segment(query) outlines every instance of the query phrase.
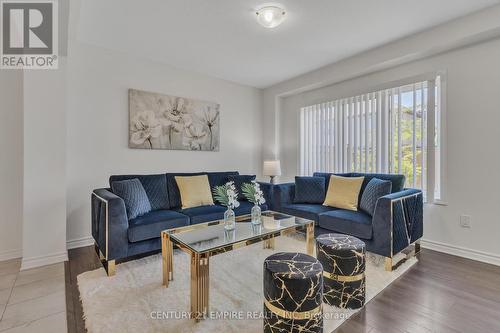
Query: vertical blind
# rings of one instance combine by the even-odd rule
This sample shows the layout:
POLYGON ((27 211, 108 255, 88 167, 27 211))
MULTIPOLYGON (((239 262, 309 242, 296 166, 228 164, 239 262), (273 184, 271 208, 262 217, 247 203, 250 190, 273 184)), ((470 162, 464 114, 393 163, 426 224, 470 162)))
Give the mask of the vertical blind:
POLYGON ((423 189, 434 188, 433 193, 426 193, 427 201, 440 197, 439 165, 440 159, 440 108, 438 96, 440 96, 440 77, 435 80, 429 80, 314 105, 302 108, 300 112, 300 156, 299 167, 301 175, 310 175, 314 172, 335 172, 398 173, 406 175, 406 186, 423 189))

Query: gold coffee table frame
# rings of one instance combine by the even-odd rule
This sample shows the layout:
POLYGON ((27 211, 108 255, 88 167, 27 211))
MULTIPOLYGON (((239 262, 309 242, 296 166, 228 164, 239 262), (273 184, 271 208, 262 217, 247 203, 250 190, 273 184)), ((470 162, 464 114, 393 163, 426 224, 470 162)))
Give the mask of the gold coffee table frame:
MULTIPOLYGON (((265 234, 254 236, 244 240, 214 248, 200 252, 193 249, 188 245, 171 236, 174 234, 183 233, 195 230, 223 224, 222 220, 203 223, 189 226, 161 231, 163 274, 163 286, 169 287, 169 281, 173 280, 173 248, 174 244, 183 251, 190 255, 191 269, 191 317, 197 320, 203 319, 208 312, 209 306, 209 258, 215 255, 260 242, 264 242, 262 247, 267 248, 274 249, 274 238, 280 236, 303 230, 306 230, 306 250, 308 255, 313 255, 314 251, 314 221, 288 215, 291 218, 299 219, 300 223, 282 228, 274 231, 269 229, 265 234)), ((236 218, 236 222, 248 221, 249 215, 244 215, 236 218)), ((288 216, 284 214, 267 211, 262 214, 276 214, 282 216, 288 216)))

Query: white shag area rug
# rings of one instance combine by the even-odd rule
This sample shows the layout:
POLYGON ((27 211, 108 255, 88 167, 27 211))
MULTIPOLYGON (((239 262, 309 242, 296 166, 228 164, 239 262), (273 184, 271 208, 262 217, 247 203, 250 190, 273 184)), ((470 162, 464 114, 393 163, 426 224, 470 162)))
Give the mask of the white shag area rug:
MULTIPOLYGON (((274 252, 305 252, 305 242, 295 237, 277 237, 275 250, 263 249, 261 242, 210 258, 210 288, 209 301, 211 318, 199 322, 186 318, 190 309, 190 263, 188 255, 178 250, 174 252, 174 279, 166 289, 162 285, 162 267, 160 254, 117 265, 116 275, 108 278, 103 268, 83 273, 77 277, 84 315, 85 325, 89 333, 106 332, 220 332, 262 332, 263 322, 262 316, 263 304, 263 260, 274 252)), ((368 253, 366 269, 366 303, 417 262, 417 258, 413 257, 392 272, 384 271, 384 258, 368 253)), ((324 304, 324 332, 331 332, 359 310, 343 310, 324 304)))

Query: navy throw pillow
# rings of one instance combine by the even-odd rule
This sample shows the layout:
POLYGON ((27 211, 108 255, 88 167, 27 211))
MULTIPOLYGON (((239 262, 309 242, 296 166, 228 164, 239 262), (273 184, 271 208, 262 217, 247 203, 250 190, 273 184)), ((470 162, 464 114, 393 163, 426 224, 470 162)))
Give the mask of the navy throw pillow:
POLYGON ((122 198, 124 201, 127 212, 128 219, 130 220, 147 213, 151 211, 151 205, 149 201, 148 197, 142 184, 137 178, 129 179, 130 180, 115 181, 111 184, 113 193, 122 198))
POLYGON ((323 204, 326 195, 325 190, 325 177, 301 177, 297 176, 295 179, 295 190, 294 203, 323 204))
POLYGON ((148 197, 149 201, 151 205, 151 210, 166 210, 170 209, 168 192, 167 187, 167 179, 165 174, 158 174, 154 175, 115 175, 111 176, 109 181, 112 186, 112 182, 137 178, 141 182, 148 197))
POLYGON ((238 201, 245 201, 246 199, 243 194, 241 188, 241 186, 245 183, 250 183, 256 179, 256 175, 234 175, 228 177, 228 181, 234 181, 236 189, 237 189, 238 193, 238 201))
POLYGON ((374 214, 377 202, 380 197, 390 194, 392 190, 392 182, 388 180, 383 180, 376 178, 372 178, 368 183, 362 194, 361 199, 359 206, 360 209, 365 212, 372 216, 374 214))

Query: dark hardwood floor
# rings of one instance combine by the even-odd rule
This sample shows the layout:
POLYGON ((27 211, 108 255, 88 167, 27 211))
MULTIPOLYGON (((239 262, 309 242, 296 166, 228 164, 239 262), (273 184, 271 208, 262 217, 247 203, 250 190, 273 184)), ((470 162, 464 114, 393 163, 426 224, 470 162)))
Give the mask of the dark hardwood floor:
POLYGON ((77 276, 82 273, 87 271, 94 270, 102 266, 93 246, 92 246, 69 250, 68 253, 69 261, 65 263, 66 293, 67 320, 68 328, 68 333, 81 332, 86 332, 85 325, 83 318, 83 312, 81 303, 79 297, 79 293, 77 283, 77 276))
MULTIPOLYGON (((341 333, 355 333, 360 332, 375 333, 430 332, 450 332, 479 333, 500 332, 500 267, 495 266, 423 249, 419 256, 419 262, 400 278, 373 299, 359 312, 343 324, 336 332, 341 333)), ((92 246, 69 251, 69 262, 66 262, 66 292, 68 332, 85 332, 82 310, 76 280, 78 274, 101 266, 92 246)))

